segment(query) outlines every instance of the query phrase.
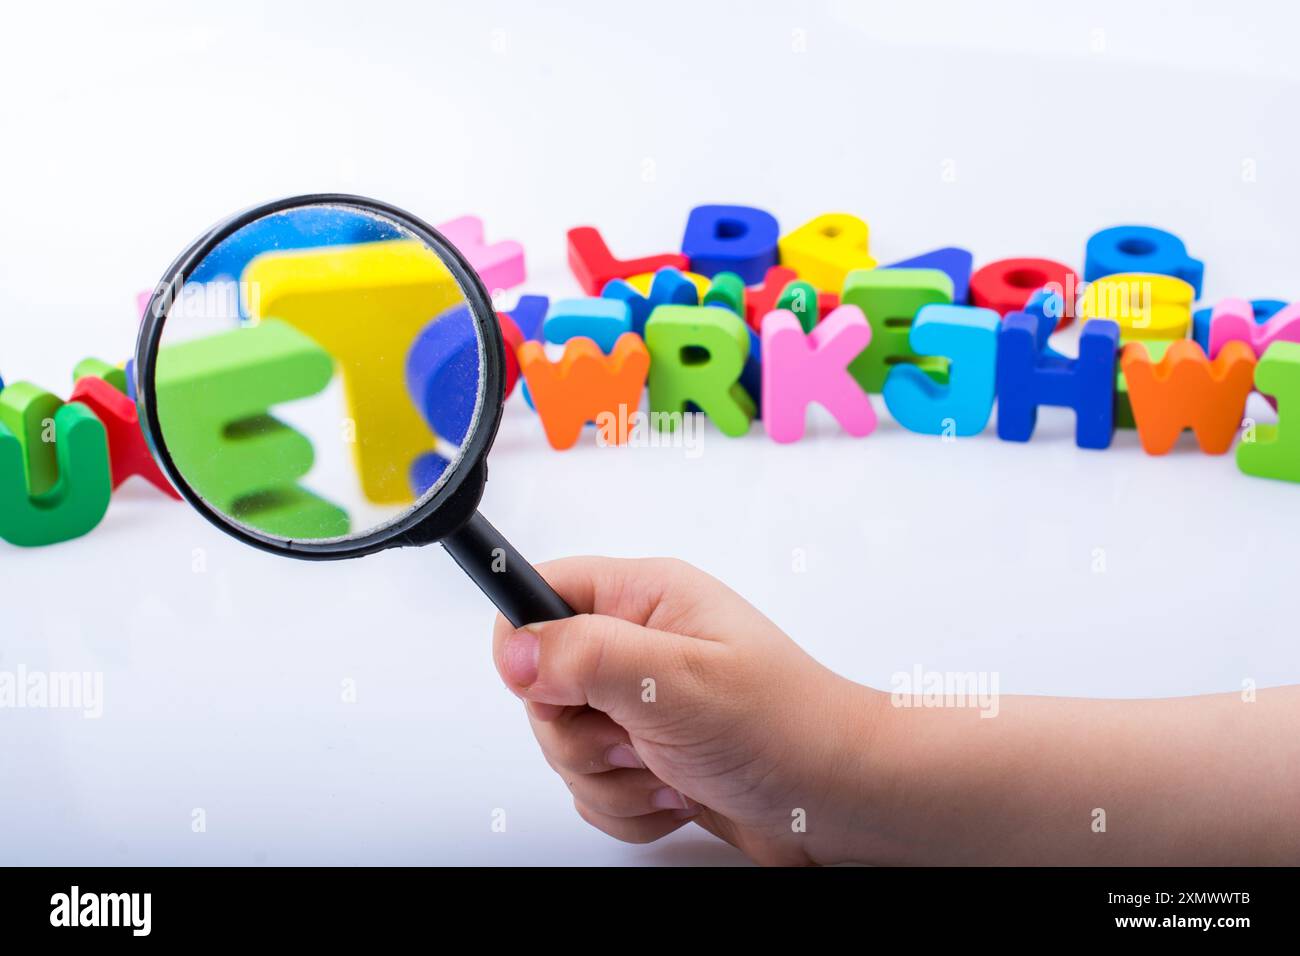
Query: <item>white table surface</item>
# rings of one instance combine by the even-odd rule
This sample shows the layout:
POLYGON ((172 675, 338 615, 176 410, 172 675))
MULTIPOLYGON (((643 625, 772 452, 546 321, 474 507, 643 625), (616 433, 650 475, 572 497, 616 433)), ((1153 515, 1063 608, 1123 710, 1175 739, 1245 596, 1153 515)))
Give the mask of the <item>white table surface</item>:
MULTIPOLYGON (((564 230, 593 223, 626 255, 675 250, 688 209, 704 201, 760 204, 790 228, 825 210, 862 214, 882 263, 954 243, 973 249, 979 262, 1014 254, 1054 256, 1081 268, 1086 236, 1116 222, 1154 223, 1177 232, 1206 264, 1205 296, 1300 298, 1294 10, 1276 4, 1074 5, 1053 13, 1040 5, 744 4, 716 14, 698 2, 651 5, 385 4, 142 4, 130 12, 20 4, 0 38, 0 374, 67 393, 73 364, 89 354, 120 361, 134 345, 134 299, 193 235, 228 212, 277 195, 337 189, 385 198, 436 223, 467 212, 485 217, 491 236, 525 243, 533 292, 576 294, 564 262, 564 230)), ((95 721, 67 711, 0 710, 0 863, 737 863, 740 855, 691 827, 652 847, 626 847, 583 825, 533 743, 516 700, 502 688, 489 659, 490 605, 437 547, 324 565, 281 560, 244 547, 134 479, 88 537, 40 550, 0 547, 0 669, 102 671, 105 714, 95 721), (191 832, 193 809, 206 811, 206 833, 191 832)), ((1004 693, 1158 697, 1300 681, 1294 606, 1300 487, 1249 478, 1186 443, 1164 459, 1145 456, 1127 431, 1104 453, 1077 450, 1069 412, 1044 412, 1030 444, 1001 443, 992 433, 950 444, 903 431, 884 414, 876 435, 855 441, 821 415, 797 446, 706 432, 700 458, 670 449, 548 449, 535 418, 513 399, 494 450, 484 512, 533 560, 571 554, 678 555, 726 579, 832 668, 880 687, 898 670, 996 670, 1004 693)))

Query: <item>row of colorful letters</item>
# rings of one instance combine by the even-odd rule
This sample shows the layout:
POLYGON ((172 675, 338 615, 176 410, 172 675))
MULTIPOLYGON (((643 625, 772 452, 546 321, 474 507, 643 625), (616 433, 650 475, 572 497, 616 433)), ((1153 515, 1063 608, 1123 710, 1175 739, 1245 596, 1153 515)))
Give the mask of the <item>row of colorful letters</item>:
MULTIPOLYGON (((922 433, 964 437, 984 430, 997 398, 999 437, 1027 441, 1040 404, 1074 408, 1080 447, 1108 448, 1114 427, 1136 427, 1145 450, 1163 455, 1189 427, 1206 454, 1228 451, 1252 389, 1264 392, 1279 409, 1279 424, 1250 427, 1237 451, 1238 465, 1248 474, 1300 481, 1300 438, 1281 426, 1282 410, 1300 402, 1300 308, 1273 300, 1230 300, 1193 312, 1204 270, 1175 235, 1146 227, 1114 227, 1088 240, 1083 283, 1069 265, 1042 259, 1005 259, 974 270, 970 252, 949 247, 879 268, 868 251, 866 223, 845 213, 824 215, 782 237, 771 214, 748 206, 701 206, 690 213, 681 252, 619 261, 593 227, 576 228, 568 236, 570 265, 587 298, 555 301, 527 294, 500 316, 507 355, 507 396, 520 378, 551 445, 571 448, 591 421, 622 421, 639 407, 647 383, 652 412, 702 411, 727 435, 745 434, 757 416, 772 439, 786 443, 802 436, 808 403, 823 404, 850 435, 869 435, 877 421, 868 393, 881 393, 887 410, 906 428, 922 433), (1060 356, 1047 345, 1048 336, 1077 317, 1084 319, 1078 358, 1060 356), (552 363, 542 343, 564 346, 563 357, 552 363)), ((102 518, 111 490, 136 473, 176 497, 147 451, 122 369, 91 360, 79 366, 69 404, 26 382, 0 391, 0 536, 18 544, 42 544, 83 534, 102 518), (54 422, 59 442, 41 442, 39 431, 54 422)), ((524 280, 523 248, 512 242, 486 244, 481 221, 468 216, 442 227, 494 291, 519 285, 524 280)), ((431 427, 443 434, 428 403, 420 409, 431 427)), ((413 496, 428 482, 412 467, 413 496)))
MULTIPOLYGON (((542 331, 545 340, 566 343, 563 356, 553 364, 537 341, 517 345, 518 365, 549 440, 556 449, 574 446, 586 422, 637 409, 647 380, 651 411, 672 412, 693 406, 707 414, 725 435, 744 435, 758 416, 772 439, 787 443, 802 438, 808 404, 819 403, 853 436, 869 435, 877 423, 868 393, 880 392, 891 415, 908 430, 933 435, 968 436, 984 431, 998 399, 998 436, 1023 442, 1032 435, 1038 406, 1053 405, 1075 409, 1079 447, 1105 449, 1117 425, 1137 428, 1144 448, 1153 455, 1169 452, 1184 429, 1192 429, 1206 454, 1226 453, 1242 421, 1246 400, 1256 383, 1257 351, 1266 355, 1259 369, 1286 368, 1300 348, 1274 333, 1300 333, 1300 310, 1290 310, 1271 325, 1258 326, 1248 303, 1228 300, 1216 307, 1213 324, 1217 336, 1210 357, 1194 340, 1138 340, 1120 348, 1122 325, 1110 319, 1090 318, 1082 328, 1077 359, 1057 355, 1045 345, 1066 309, 1060 295, 1047 291, 1004 316, 987 307, 951 304, 947 277, 927 269, 851 271, 837 305, 817 319, 794 304, 765 313, 758 332, 743 323, 739 311, 718 303, 653 305, 639 335, 621 302, 608 304, 596 299, 563 301, 550 308, 542 331), (891 321, 911 313, 911 321, 891 321)), ((1284 451, 1276 426, 1260 426, 1237 454, 1244 472, 1300 479, 1268 464, 1284 451)), ((663 269, 655 275, 655 287, 695 288, 676 270, 663 269)))
MULTIPOLYGON (((1224 454, 1242 425, 1246 398, 1255 387, 1276 401, 1300 383, 1300 307, 1275 300, 1228 300, 1194 311, 1204 271, 1176 235, 1147 226, 1120 226, 1099 231, 1086 243, 1084 281, 1066 264, 1039 258, 1000 259, 973 272, 971 253, 953 246, 879 268, 869 252, 867 224, 848 214, 824 214, 782 238, 774 216, 749 206, 700 206, 688 218, 681 251, 627 261, 616 259, 594 227, 569 231, 569 264, 589 298, 550 303, 539 297, 522 297, 505 332, 552 446, 565 449, 577 442, 582 425, 621 405, 635 410, 647 379, 652 412, 698 407, 727 435, 745 434, 756 415, 775 441, 801 438, 808 403, 824 405, 851 435, 869 435, 877 420, 866 393, 882 393, 886 408, 904 427, 920 433, 967 436, 984 430, 997 397, 999 438, 1027 441, 1040 404, 1074 408, 1080 447, 1107 448, 1115 427, 1136 427, 1149 454, 1167 453, 1190 427, 1204 453, 1224 454), (1047 345, 1050 334, 1077 317, 1083 321, 1078 358, 1062 357, 1047 345), (531 338, 566 346, 555 364, 531 338)), ((1300 432, 1290 441, 1278 424, 1248 428, 1236 459, 1247 474, 1300 481, 1300 432)))

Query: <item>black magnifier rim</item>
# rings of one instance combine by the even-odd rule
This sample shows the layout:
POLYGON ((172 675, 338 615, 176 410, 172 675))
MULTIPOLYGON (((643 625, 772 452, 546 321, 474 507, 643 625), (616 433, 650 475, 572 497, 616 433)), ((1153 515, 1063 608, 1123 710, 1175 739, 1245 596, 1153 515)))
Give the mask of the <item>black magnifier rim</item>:
MULTIPOLYGON (((155 455, 174 486, 203 517, 229 535, 261 550, 304 559, 327 559, 359 556, 411 542, 410 532, 433 516, 469 480, 482 482, 485 459, 499 427, 504 401, 504 343, 486 287, 461 253, 433 227, 400 208, 373 199, 349 194, 323 193, 290 197, 255 206, 219 222, 194 242, 173 262, 154 290, 144 315, 136 348, 137 407, 155 455), (246 225, 270 215, 302 207, 325 205, 350 207, 391 220, 427 244, 440 257, 461 287, 480 332, 483 349, 483 399, 476 426, 463 445, 462 457, 434 494, 406 514, 362 536, 320 541, 273 538, 240 524, 208 505, 183 477, 168 448, 158 417, 154 396, 157 358, 168 307, 199 263, 226 239, 246 225)), ((469 519, 472 507, 462 517, 469 519)))

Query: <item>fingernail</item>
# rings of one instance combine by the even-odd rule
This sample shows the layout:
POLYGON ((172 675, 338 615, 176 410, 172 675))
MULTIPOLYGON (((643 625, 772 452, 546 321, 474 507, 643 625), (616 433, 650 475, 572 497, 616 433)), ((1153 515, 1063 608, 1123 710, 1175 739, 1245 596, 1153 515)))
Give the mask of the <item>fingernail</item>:
POLYGON ((619 768, 642 769, 646 767, 636 752, 630 745, 621 743, 613 746, 607 751, 606 760, 609 766, 619 768))
POLYGON ((695 804, 674 788, 664 787, 653 792, 651 798, 652 806, 660 809, 679 810, 689 809, 695 804))
POLYGON ((503 650, 503 668, 510 682, 520 687, 529 687, 538 679, 540 644, 537 635, 526 629, 521 629, 516 631, 507 638, 503 650))

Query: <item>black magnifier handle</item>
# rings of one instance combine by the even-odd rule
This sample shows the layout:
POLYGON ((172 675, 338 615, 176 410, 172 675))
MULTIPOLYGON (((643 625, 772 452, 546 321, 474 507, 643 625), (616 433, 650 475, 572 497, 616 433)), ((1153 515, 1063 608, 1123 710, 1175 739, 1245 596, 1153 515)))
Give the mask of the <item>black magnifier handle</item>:
POLYGON ((443 547, 515 627, 573 616, 575 612, 547 583, 534 567, 476 510, 465 524, 442 539, 443 547))

